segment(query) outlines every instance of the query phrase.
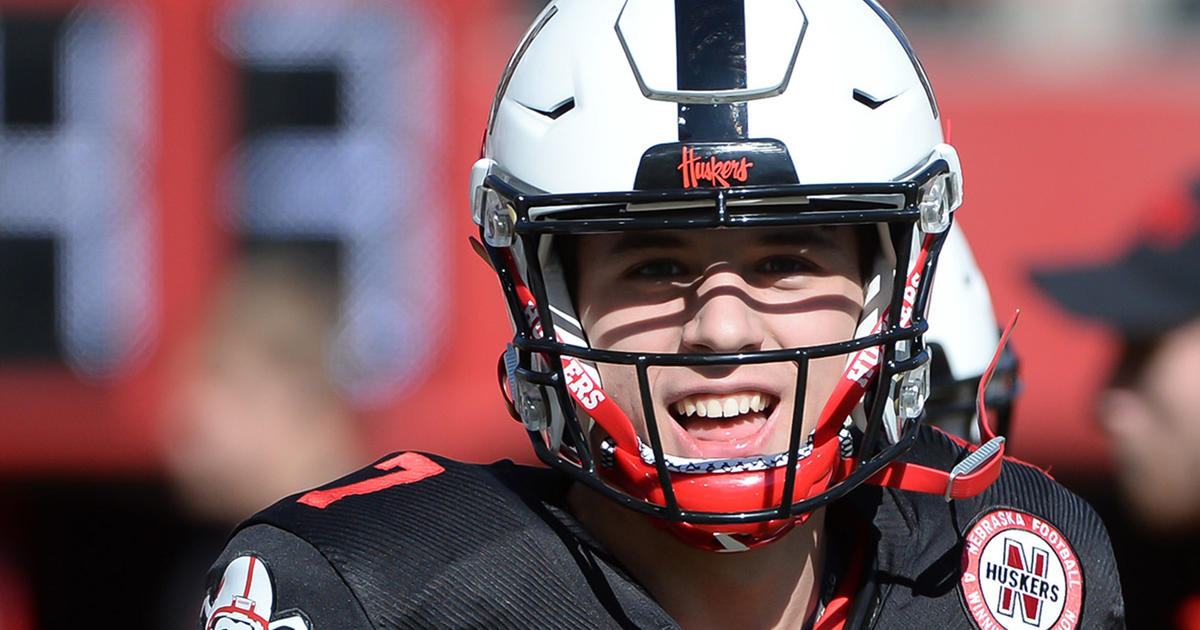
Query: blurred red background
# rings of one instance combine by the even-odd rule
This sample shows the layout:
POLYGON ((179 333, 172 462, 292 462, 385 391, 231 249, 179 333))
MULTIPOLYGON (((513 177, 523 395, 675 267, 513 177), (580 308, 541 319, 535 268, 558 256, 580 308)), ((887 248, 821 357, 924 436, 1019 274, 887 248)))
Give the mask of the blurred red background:
MULTIPOLYGON (((1042 72, 1053 50, 1015 55, 943 37, 928 28, 913 37, 930 74, 966 172, 966 204, 959 216, 989 281, 1000 320, 1017 307, 1024 311, 1015 339, 1025 385, 1011 438, 1014 454, 1069 475, 1099 472, 1107 466, 1103 446, 1090 418, 1089 403, 1111 357, 1111 342, 1100 329, 1068 319, 1032 288, 1026 273, 1034 266, 1103 258, 1129 244, 1147 202, 1200 164, 1200 69, 1193 46, 1164 55, 1126 54, 1083 71, 1042 72)), ((154 472, 160 459, 158 425, 171 366, 239 238, 222 218, 230 211, 219 191, 222 167, 239 142, 239 101, 246 95, 235 60, 217 44, 214 32, 234 4, 200 0, 92 4, 134 6, 149 38, 150 69, 143 85, 127 86, 150 100, 144 202, 152 219, 147 293, 154 326, 144 346, 101 374, 85 375, 54 358, 0 358, 0 471, 24 474, 154 472)), ((426 105, 402 115, 438 124, 431 154, 421 155, 421 171, 439 186, 418 211, 444 216, 436 231, 436 320, 424 328, 438 349, 403 358, 415 366, 394 395, 375 396, 367 410, 367 430, 379 452, 401 448, 429 450, 478 461, 510 456, 528 460, 524 435, 499 406, 492 357, 500 352, 508 331, 493 278, 467 245, 466 175, 477 148, 493 86, 527 10, 496 1, 421 2, 421 37, 438 51, 432 62, 438 83, 398 82, 387 87, 417 95, 426 105)), ((80 3, 51 0, 8 1, 0 6, 7 15, 64 13, 80 3)), ((248 3, 286 10, 304 3, 248 3)))

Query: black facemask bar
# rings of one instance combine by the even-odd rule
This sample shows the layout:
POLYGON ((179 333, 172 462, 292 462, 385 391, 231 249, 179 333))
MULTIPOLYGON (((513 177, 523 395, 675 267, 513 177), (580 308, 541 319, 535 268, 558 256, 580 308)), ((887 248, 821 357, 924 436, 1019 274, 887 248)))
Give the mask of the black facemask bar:
MULTIPOLYGON (((519 382, 539 389, 550 414, 550 395, 565 418, 563 444, 571 450, 551 449, 540 430, 527 429, 538 458, 626 507, 657 518, 701 524, 735 524, 783 518, 810 511, 842 497, 907 451, 916 439, 920 418, 907 418, 894 443, 880 435, 893 377, 923 365, 930 358, 921 338, 928 327, 924 317, 935 264, 946 232, 930 237, 908 326, 899 325, 914 234, 920 217, 919 202, 923 185, 950 170, 946 162, 938 159, 906 181, 869 184, 757 186, 743 188, 553 194, 534 193, 511 178, 491 173, 483 184, 500 195, 511 218, 510 232, 526 263, 525 278, 519 278, 506 249, 489 244, 487 250, 498 273, 515 326, 510 373, 519 382), (706 354, 636 353, 592 349, 557 341, 539 250, 546 235, 732 227, 796 226, 824 224, 871 225, 886 223, 897 260, 886 318, 879 331, 839 343, 768 351, 706 354), (734 513, 691 511, 678 506, 671 481, 673 473, 667 468, 649 389, 648 371, 651 367, 732 365, 789 361, 797 366, 797 383, 782 502, 771 507, 734 513), (584 361, 635 366, 650 442, 664 499, 662 505, 628 495, 601 479, 594 453, 567 387, 562 365, 564 355, 584 361), (872 385, 865 393, 867 427, 859 442, 856 464, 849 473, 818 495, 793 502, 807 373, 808 360, 853 353, 873 346, 881 349, 872 385), (517 289, 527 283, 541 331, 526 316, 529 306, 517 289), (535 368, 535 357, 540 357, 548 368, 535 368), (644 204, 669 204, 656 209, 644 210, 644 204), (764 203, 743 205, 749 199, 764 203)), ((485 241, 496 241, 488 233, 489 216, 483 216, 485 241)))

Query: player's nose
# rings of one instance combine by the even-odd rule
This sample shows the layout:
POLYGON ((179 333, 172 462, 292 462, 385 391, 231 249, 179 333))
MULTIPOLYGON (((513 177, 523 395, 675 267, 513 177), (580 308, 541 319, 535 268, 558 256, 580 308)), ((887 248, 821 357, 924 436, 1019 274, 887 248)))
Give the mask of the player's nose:
POLYGON ((754 307, 749 285, 739 273, 725 269, 707 273, 691 298, 689 317, 682 330, 682 342, 686 350, 702 352, 741 352, 761 350, 764 340, 764 328, 760 313, 754 307))

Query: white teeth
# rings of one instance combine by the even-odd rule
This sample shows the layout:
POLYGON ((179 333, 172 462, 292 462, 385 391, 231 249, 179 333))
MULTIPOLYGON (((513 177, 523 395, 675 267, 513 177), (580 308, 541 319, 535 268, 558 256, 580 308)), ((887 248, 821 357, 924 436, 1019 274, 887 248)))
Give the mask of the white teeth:
POLYGON ((673 409, 677 415, 684 417, 695 416, 713 418, 729 418, 752 412, 761 412, 768 408, 773 402, 774 398, 768 394, 760 392, 744 392, 730 395, 703 395, 691 396, 675 403, 673 409))
POLYGON ((683 416, 688 416, 695 415, 697 411, 695 403, 689 400, 684 400, 676 403, 674 409, 677 414, 683 416))

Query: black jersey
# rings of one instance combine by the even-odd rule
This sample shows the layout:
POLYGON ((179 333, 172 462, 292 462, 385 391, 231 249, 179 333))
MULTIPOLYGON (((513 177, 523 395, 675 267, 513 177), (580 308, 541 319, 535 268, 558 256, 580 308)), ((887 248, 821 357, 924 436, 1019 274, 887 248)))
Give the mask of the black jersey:
MULTIPOLYGON (((568 479, 555 471, 512 464, 471 465, 419 453, 400 453, 318 489, 286 498, 241 524, 212 569, 201 613, 201 628, 294 630, 436 628, 649 628, 661 630, 679 626, 565 510, 568 479)), ((978 498, 948 502, 940 497, 874 487, 857 488, 837 509, 862 516, 861 535, 852 541, 827 526, 831 549, 870 548, 847 628, 1105 629, 1123 627, 1123 608, 1116 569, 1105 528, 1088 505, 1031 466, 1007 460, 1000 478, 978 498)), ((948 469, 965 453, 945 435, 925 429, 907 459, 948 469)), ((830 562, 830 574, 843 571, 847 562, 830 562)), ((826 575, 823 584, 836 585, 839 575, 826 575)))

